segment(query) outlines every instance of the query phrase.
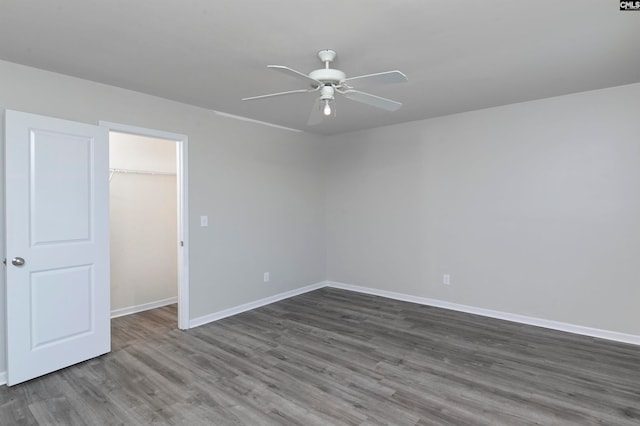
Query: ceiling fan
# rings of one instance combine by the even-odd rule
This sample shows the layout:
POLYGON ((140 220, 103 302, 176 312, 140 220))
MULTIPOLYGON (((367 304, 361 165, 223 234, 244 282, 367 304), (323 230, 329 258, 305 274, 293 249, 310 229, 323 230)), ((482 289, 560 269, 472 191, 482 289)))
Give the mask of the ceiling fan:
POLYGON ((313 107, 308 122, 309 126, 319 124, 324 116, 335 115, 335 108, 331 107, 335 100, 336 92, 348 99, 363 103, 389 111, 394 111, 400 108, 402 103, 353 89, 354 86, 369 86, 383 84, 407 82, 408 80, 405 74, 397 70, 346 78, 346 74, 340 70, 329 68, 337 54, 332 50, 322 50, 317 53, 319 58, 324 64, 324 68, 318 69, 306 74, 285 66, 277 65, 268 65, 267 67, 284 73, 306 83, 308 87, 301 89, 250 97, 241 99, 247 101, 300 93, 317 92, 321 93, 313 107))

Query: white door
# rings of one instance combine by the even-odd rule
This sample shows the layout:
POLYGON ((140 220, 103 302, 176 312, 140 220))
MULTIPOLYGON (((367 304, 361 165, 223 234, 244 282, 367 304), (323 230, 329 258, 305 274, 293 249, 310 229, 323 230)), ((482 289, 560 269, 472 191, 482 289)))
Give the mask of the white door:
POLYGON ((6 194, 7 316, 7 381, 10 386, 94 357, 110 351, 109 227, 108 186, 108 130, 102 127, 6 110, 5 130, 6 194))

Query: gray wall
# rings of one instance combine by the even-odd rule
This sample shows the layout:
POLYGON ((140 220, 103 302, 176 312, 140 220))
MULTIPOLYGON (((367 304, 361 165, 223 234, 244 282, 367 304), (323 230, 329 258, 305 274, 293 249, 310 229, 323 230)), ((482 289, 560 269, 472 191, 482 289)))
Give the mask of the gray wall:
MULTIPOLYGON (((190 291, 190 316, 194 318, 325 280, 324 212, 322 162, 317 137, 218 116, 214 112, 126 90, 0 61, 0 107, 95 124, 100 120, 151 128, 189 135, 190 291), (199 228, 199 215, 209 215, 209 228, 199 228), (263 274, 268 270, 271 274, 271 283, 263 284, 263 274)), ((0 371, 4 371, 4 302, 0 300, 0 371)), ((4 298, 4 274, 0 283, 0 297, 4 298)), ((4 252, 4 240, 0 244, 4 252)))
POLYGON ((640 84, 626 86, 506 106, 337 136, 327 140, 327 276, 329 280, 584 326, 640 335, 640 137, 640 84), (451 274, 451 286, 442 285, 442 274, 451 274))

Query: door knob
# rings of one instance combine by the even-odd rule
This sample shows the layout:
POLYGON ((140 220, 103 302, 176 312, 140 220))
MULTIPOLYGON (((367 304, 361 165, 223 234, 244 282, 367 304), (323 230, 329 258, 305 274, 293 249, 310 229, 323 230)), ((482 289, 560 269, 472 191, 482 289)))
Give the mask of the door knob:
POLYGON ((12 264, 15 266, 21 266, 25 264, 25 260, 23 258, 19 257, 16 257, 12 259, 12 264))

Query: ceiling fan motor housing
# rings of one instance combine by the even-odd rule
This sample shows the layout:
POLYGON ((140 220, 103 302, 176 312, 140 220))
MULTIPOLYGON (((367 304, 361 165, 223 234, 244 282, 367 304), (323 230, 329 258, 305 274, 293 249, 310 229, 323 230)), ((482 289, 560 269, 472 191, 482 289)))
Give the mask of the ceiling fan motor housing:
POLYGON ((334 85, 338 85, 346 79, 346 75, 343 71, 327 68, 329 69, 320 69, 312 71, 308 76, 313 79, 321 82, 325 84, 334 85))

